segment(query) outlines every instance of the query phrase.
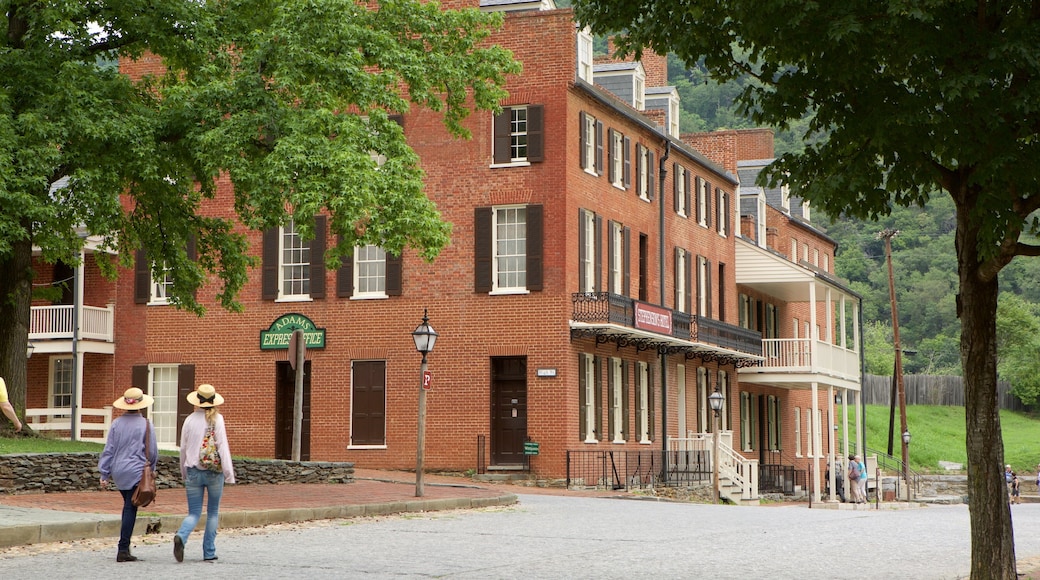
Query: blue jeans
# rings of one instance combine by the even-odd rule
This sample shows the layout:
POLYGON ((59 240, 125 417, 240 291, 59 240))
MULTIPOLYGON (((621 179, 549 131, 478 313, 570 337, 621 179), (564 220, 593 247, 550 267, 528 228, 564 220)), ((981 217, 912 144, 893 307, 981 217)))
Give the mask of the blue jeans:
POLYGON ((224 486, 225 477, 223 473, 189 467, 187 471, 187 475, 184 483, 187 497, 189 515, 184 520, 176 534, 186 546, 190 534, 195 528, 201 516, 204 491, 208 491, 207 515, 203 540, 203 553, 204 559, 212 559, 216 557, 215 539, 217 534, 219 518, 219 506, 224 486))
POLYGON ((138 507, 133 505, 132 498, 134 492, 137 486, 127 490, 119 490, 122 496, 124 503, 121 518, 120 538, 118 544, 118 552, 130 552, 131 538, 136 522, 138 507))

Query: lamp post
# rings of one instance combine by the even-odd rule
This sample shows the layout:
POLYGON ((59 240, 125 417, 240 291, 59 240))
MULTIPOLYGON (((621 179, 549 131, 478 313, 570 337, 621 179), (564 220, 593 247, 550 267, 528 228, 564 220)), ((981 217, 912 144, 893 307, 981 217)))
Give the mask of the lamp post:
POLYGON ((724 398, 717 386, 708 399, 709 404, 714 414, 716 427, 713 436, 713 453, 712 458, 714 481, 714 502, 719 504, 720 498, 719 465, 719 440, 721 429, 721 418, 720 414, 723 404, 724 398))
POLYGON ((908 457, 908 449, 911 439, 911 434, 907 429, 902 433, 903 449, 903 459, 904 463, 903 468, 903 475, 907 490, 907 502, 911 502, 911 494, 910 483, 908 475, 909 474, 908 457))
POLYGON ((438 335, 429 324, 427 311, 424 307, 424 315, 421 323, 412 334, 416 349, 422 355, 421 366, 417 434, 416 497, 422 497, 424 493, 423 482, 426 409, 426 392, 430 386, 430 381, 427 368, 427 356, 433 349, 438 335))

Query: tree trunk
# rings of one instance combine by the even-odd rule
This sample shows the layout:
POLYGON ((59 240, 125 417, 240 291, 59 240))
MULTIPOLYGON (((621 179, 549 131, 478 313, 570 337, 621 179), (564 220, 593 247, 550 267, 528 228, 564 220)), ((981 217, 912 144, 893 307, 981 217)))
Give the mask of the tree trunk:
POLYGON ((957 220, 957 252, 960 288, 958 314, 961 321, 961 355, 965 394, 966 438, 972 556, 970 577, 974 580, 991 579, 1016 580, 1016 567, 1008 493, 1003 472, 1004 458, 997 392, 996 316, 998 292, 997 276, 987 279, 980 277, 978 226, 966 207, 958 203, 957 220))
POLYGON ((0 333, 0 376, 5 379, 11 403, 20 417, 24 419, 24 411, 26 407, 27 381, 27 366, 26 351, 30 314, 33 271, 32 266, 32 245, 30 239, 16 241, 12 246, 11 252, 0 259, 0 319, 4 328, 0 333))

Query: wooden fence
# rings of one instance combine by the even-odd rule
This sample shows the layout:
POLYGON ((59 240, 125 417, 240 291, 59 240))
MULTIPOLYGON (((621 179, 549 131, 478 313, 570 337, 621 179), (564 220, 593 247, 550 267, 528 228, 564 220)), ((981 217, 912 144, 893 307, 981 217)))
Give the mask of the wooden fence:
MULTIPOLYGON (((904 387, 906 395, 906 404, 957 406, 964 406, 964 391, 962 377, 958 376, 926 375, 904 375, 904 387)), ((862 387, 865 404, 889 405, 892 393, 893 376, 865 375, 862 387)), ((1011 392, 1011 384, 1005 381, 998 381, 997 388, 1000 409, 1016 411, 1026 411, 1027 407, 1011 392)))

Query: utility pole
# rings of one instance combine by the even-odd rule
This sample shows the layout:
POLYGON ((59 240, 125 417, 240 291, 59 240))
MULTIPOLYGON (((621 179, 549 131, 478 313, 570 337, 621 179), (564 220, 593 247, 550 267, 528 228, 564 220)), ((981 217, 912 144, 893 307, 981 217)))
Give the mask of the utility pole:
MULTIPOLYGON (((901 434, 908 434, 906 411, 906 400, 901 358, 902 352, 900 341, 897 304, 895 291, 894 276, 891 252, 891 238, 899 234, 898 230, 885 229, 878 233, 878 238, 884 238, 888 268, 892 317, 893 337, 895 353, 894 374, 901 419, 901 434)), ((908 499, 910 486, 908 475, 908 441, 906 436, 901 436, 902 446, 903 477, 908 490, 908 499)), ((890 420, 890 446, 891 448, 892 425, 890 420)))

